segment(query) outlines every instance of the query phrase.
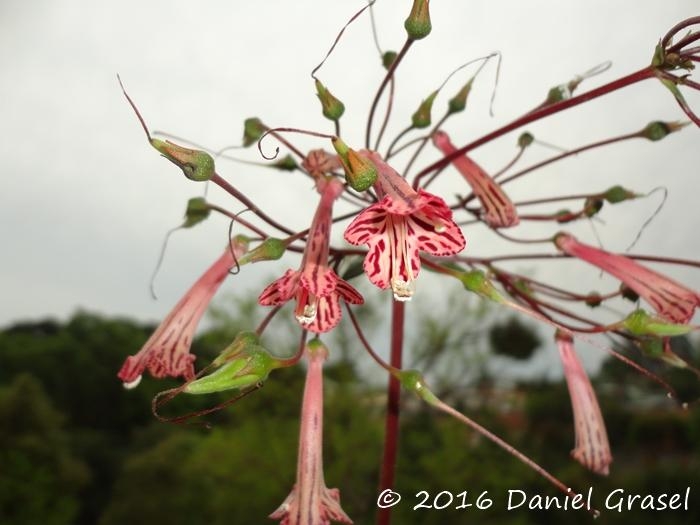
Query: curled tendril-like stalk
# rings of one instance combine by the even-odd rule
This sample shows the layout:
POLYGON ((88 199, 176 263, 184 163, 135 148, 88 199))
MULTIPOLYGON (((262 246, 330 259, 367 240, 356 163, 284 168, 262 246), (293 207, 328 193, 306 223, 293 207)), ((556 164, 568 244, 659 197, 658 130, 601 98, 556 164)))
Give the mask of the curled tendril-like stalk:
POLYGON ((687 86, 700 92, 700 83, 690 79, 690 73, 695 67, 695 63, 700 61, 700 16, 695 16, 682 21, 672 27, 660 41, 655 50, 652 65, 659 80, 671 91, 680 107, 695 124, 700 128, 700 118, 692 109, 680 91, 679 86, 687 86), (684 30, 688 31, 674 43, 674 39, 684 30), (681 75, 672 73, 683 69, 681 75))

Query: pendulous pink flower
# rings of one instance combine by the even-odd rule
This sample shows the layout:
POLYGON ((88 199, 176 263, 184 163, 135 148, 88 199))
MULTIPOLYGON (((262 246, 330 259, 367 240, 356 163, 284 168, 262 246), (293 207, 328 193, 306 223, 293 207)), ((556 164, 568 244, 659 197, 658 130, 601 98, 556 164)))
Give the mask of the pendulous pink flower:
POLYGON ((555 236, 554 242, 562 252, 585 261, 597 267, 615 277, 644 299, 666 320, 676 323, 687 323, 693 317, 696 307, 700 306, 700 297, 697 293, 665 276, 643 266, 631 259, 622 255, 613 254, 580 242, 570 234, 560 233, 555 236))
POLYGON ((363 298, 352 286, 342 279, 328 266, 330 229, 333 201, 345 190, 339 179, 329 178, 321 186, 321 198, 313 220, 301 265, 299 270, 289 270, 281 277, 266 287, 258 298, 259 304, 266 306, 280 305, 295 297, 296 302, 295 316, 298 322, 306 329, 316 333, 328 332, 339 323, 341 317, 340 298, 352 304, 363 304, 363 298))
POLYGON ((606 428, 598 402, 589 379, 574 349, 572 335, 557 330, 556 339, 572 404, 575 429, 575 447, 571 453, 572 457, 588 469, 598 474, 607 475, 612 458, 606 428))
POLYGON ((416 191, 375 152, 364 151, 360 153, 368 158, 377 166, 378 176, 375 185, 380 200, 362 211, 347 228, 344 235, 347 242, 356 245, 366 244, 369 249, 364 261, 363 268, 371 282, 382 290, 391 287, 395 300, 409 301, 415 292, 415 281, 420 269, 419 251, 436 256, 454 255, 464 249, 466 243, 461 230, 452 219, 452 212, 442 199, 421 189, 416 191))
MULTIPOLYGON (((452 160, 452 164, 463 176, 480 202, 485 212, 484 217, 487 224, 493 228, 505 228, 518 225, 520 221, 515 206, 499 184, 494 181, 482 168, 467 155, 463 155, 452 160)), ((455 152, 457 148, 452 144, 448 135, 443 131, 436 131, 432 137, 434 145, 445 155, 449 155, 455 152)))
POLYGON ((148 370, 153 377, 160 378, 168 376, 174 377, 181 376, 188 380, 194 377, 194 369, 193 362, 196 357, 189 352, 195 330, 209 303, 235 263, 234 257, 239 258, 247 251, 248 243, 240 238, 234 240, 224 252, 200 277, 176 305, 136 355, 128 357, 117 375, 128 389, 138 385, 144 370, 148 370))
POLYGON ((352 525, 352 520, 347 516, 340 506, 338 489, 328 489, 325 484, 323 468, 322 448, 323 430, 323 363, 328 355, 328 349, 317 339, 309 342, 305 350, 309 362, 303 396, 296 482, 291 492, 278 509, 268 517, 282 521, 280 525, 330 525, 331 521, 352 525))

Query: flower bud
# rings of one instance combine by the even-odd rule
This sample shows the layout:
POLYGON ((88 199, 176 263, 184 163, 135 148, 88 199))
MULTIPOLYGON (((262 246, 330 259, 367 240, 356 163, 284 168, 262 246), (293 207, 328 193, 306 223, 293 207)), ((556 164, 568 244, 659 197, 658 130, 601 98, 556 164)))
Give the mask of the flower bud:
POLYGON ((462 273, 458 277, 466 289, 488 299, 501 303, 503 299, 484 272, 480 270, 473 270, 471 271, 462 273))
POLYGON ((188 202, 185 216, 185 220, 182 227, 189 228, 207 219, 211 211, 206 201, 203 197, 196 197, 190 199, 188 202))
POLYGON ((431 113, 433 102, 438 92, 437 90, 432 93, 424 100, 422 102, 416 112, 412 116, 412 124, 414 128, 420 129, 428 127, 431 123, 431 113))
POLYGON ((604 192, 601 196, 603 199, 612 204, 614 204, 628 200, 636 198, 638 195, 630 191, 619 185, 617 185, 610 188, 604 192))
POLYGON ((272 356, 259 344, 257 335, 251 332, 241 332, 212 364, 218 367, 214 372, 199 378, 187 384, 183 391, 190 394, 204 394, 234 389, 241 390, 253 387, 267 379, 269 372, 283 365, 280 361, 272 356))
POLYGON ((281 258, 286 249, 286 245, 284 241, 276 238, 269 237, 254 249, 244 254, 238 261, 240 266, 247 263, 252 263, 269 260, 277 260, 281 258))
POLYGON ((259 118, 253 117, 245 120, 244 125, 243 146, 247 147, 257 142, 268 128, 262 122, 259 118))
POLYGON ((390 372, 398 380, 403 388, 415 394, 420 398, 429 404, 432 405, 439 401, 429 388, 421 372, 415 369, 401 370, 395 369, 390 372))
POLYGON ((395 60, 397 56, 397 53, 393 51, 386 51, 382 56, 382 63, 385 69, 389 70, 395 60))
POLYGON ((298 165, 295 159, 289 154, 287 154, 272 165, 274 167, 282 171, 293 171, 298 169, 298 165))
POLYGON ((585 215, 589 218, 595 216, 602 208, 605 202, 601 199, 588 197, 585 201, 584 206, 584 211, 585 215))
POLYGON ((522 149, 523 149, 531 145, 534 141, 534 137, 531 133, 527 132, 524 132, 519 136, 518 141, 518 146, 522 149))
POLYGON ((663 139, 669 134, 682 129, 686 124, 675 122, 669 122, 655 121, 648 124, 640 133, 641 136, 652 141, 658 141, 663 139))
POLYGON ((638 341, 638 346, 647 357, 661 360, 670 365, 679 368, 688 368, 688 363, 672 351, 670 347, 670 340, 667 338, 659 338, 653 337, 651 338, 644 338, 638 341))
POLYGON ((323 115, 330 120, 337 122, 344 112, 345 108, 344 104, 330 93, 330 92, 319 80, 315 80, 315 83, 318 97, 321 102, 323 115))
POLYGON ((345 172, 346 180, 351 187, 357 191, 366 191, 376 182, 378 174, 376 166, 367 158, 359 154, 354 150, 350 148, 338 137, 334 137, 331 143, 338 154, 345 172))
POLYGON ((414 0, 412 8, 410 13, 404 24, 406 30, 410 39, 417 40, 424 38, 430 33, 432 28, 429 11, 429 0, 414 0))
POLYGON ((448 101, 448 113, 451 114, 457 113, 462 111, 466 108, 466 104, 467 98, 471 90, 473 82, 473 79, 470 79, 460 90, 455 96, 448 101))
POLYGON ((601 295, 597 292, 590 292, 585 299, 585 304, 590 307, 593 308, 600 306, 602 303, 602 299, 601 295))
POLYGON ((208 181, 215 173, 215 166, 214 159, 207 153, 203 151, 186 148, 175 144, 169 141, 162 141, 158 139, 151 139, 150 144, 166 158, 180 168, 188 179, 196 181, 208 181))
POLYGON ((668 323, 660 319, 651 316, 641 308, 628 315, 629 316, 619 323, 624 328, 635 335, 672 336, 683 335, 691 332, 694 327, 684 324, 680 324, 668 323))

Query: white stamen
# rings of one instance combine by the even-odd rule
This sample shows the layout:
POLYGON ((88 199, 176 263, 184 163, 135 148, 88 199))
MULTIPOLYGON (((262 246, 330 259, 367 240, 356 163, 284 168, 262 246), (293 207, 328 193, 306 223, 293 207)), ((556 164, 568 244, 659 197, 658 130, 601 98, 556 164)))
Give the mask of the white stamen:
POLYGON ((445 231, 446 231, 446 227, 444 224, 440 223, 434 225, 434 231, 437 233, 441 233, 445 231))
POLYGON ((393 295, 396 300, 401 302, 410 301, 415 291, 415 287, 414 280, 406 281, 398 278, 394 278, 391 282, 391 286, 393 291, 393 295))
POLYGON ((301 314, 296 315, 297 321, 302 324, 311 324, 315 320, 317 312, 316 306, 314 303, 313 305, 309 304, 304 306, 303 311, 301 314))
POLYGON ((129 382, 125 382, 123 383, 123 387, 128 390, 132 389, 138 386, 138 385, 141 381, 142 377, 142 375, 138 375, 133 381, 129 382))

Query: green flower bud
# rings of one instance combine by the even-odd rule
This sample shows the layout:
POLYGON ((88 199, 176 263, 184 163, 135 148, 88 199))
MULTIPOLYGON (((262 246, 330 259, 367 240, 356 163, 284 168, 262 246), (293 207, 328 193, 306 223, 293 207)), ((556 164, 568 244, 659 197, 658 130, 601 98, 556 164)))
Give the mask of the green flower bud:
POLYGON ((652 358, 661 360, 672 366, 679 368, 688 368, 688 363, 671 351, 662 338, 644 338, 638 342, 639 347, 645 355, 652 358))
POLYGON ((279 239, 270 237, 266 239, 254 249, 244 254, 238 261, 240 266, 247 263, 252 263, 269 260, 276 260, 280 259, 286 250, 286 246, 285 242, 279 239))
POLYGON ((595 292, 591 292, 586 296, 585 300, 585 304, 590 307, 593 308, 600 306, 602 303, 602 298, 599 293, 595 292))
POLYGON ((567 99, 571 97, 571 92, 567 85, 563 84, 551 88, 548 93, 545 101, 545 105, 550 105, 567 99))
POLYGON ((246 147, 256 143, 260 138, 268 129, 259 118, 253 117, 254 118, 249 118, 244 121, 244 126, 243 145, 246 147))
POLYGON ((690 325, 669 323, 651 316, 643 310, 639 309, 633 312, 619 324, 634 335, 645 335, 662 336, 660 337, 683 335, 691 332, 693 329, 690 325))
POLYGON ((150 144, 166 158, 180 168, 188 179, 196 181, 208 181, 215 173, 215 166, 214 159, 207 153, 203 151, 191 149, 179 146, 169 141, 162 141, 158 139, 151 139, 150 144))
POLYGON ((266 380, 271 371, 282 366, 282 362, 272 356, 260 345, 258 336, 251 332, 242 332, 234 340, 212 363, 217 369, 211 373, 195 380, 186 385, 183 392, 191 394, 204 394, 234 389, 241 390, 253 387, 266 380))
POLYGON ((473 79, 470 79, 460 90, 455 96, 448 101, 448 113, 451 114, 457 113, 463 111, 466 107, 467 99, 472 87, 473 79))
POLYGON ((322 112, 325 117, 332 121, 336 121, 341 117, 344 112, 345 108, 344 104, 330 93, 326 88, 319 80, 315 80, 317 95, 322 105, 322 112))
POLYGON ((289 154, 287 154, 279 160, 272 165, 279 170, 286 171, 293 171, 298 169, 298 165, 295 159, 289 154))
POLYGON ((181 227, 189 228, 207 219, 210 214, 210 208, 206 201, 203 197, 196 197, 190 199, 188 202, 185 217, 185 221, 181 227))
POLYGON ((524 132, 519 136, 518 141, 518 146, 522 149, 523 149, 531 145, 534 141, 534 137, 531 133, 527 132, 524 132))
POLYGON ((502 297, 482 270, 473 270, 471 271, 462 273, 458 278, 466 289, 483 297, 500 303, 504 301, 502 297))
POLYGON ((687 123, 654 121, 648 124, 640 133, 640 135, 652 141, 658 141, 663 139, 669 134, 677 131, 683 128, 687 123))
POLYGON ((617 185, 610 188, 604 192, 601 196, 603 199, 612 204, 614 204, 628 200, 636 198, 638 195, 630 191, 619 185, 617 185))
POLYGON ((603 208, 604 202, 602 199, 589 197, 585 200, 584 207, 584 212, 586 216, 590 218, 594 216, 603 208))
POLYGON ((623 283, 621 283, 619 288, 621 293, 621 297, 631 302, 637 302, 639 299, 639 295, 633 290, 629 287, 623 283))
POLYGON ((411 11, 408 17, 405 21, 404 26, 410 39, 417 40, 424 38, 430 33, 432 28, 429 11, 429 0, 414 0, 411 11))
POLYGON ((407 370, 398 370, 392 371, 392 375, 399 381, 402 387, 416 395, 431 405, 438 400, 428 387, 422 374, 418 371, 413 369, 407 370))
POLYGON ((322 343, 320 339, 314 338, 306 344, 306 350, 311 353, 315 354, 316 353, 322 353, 322 358, 327 359, 329 352, 328 348, 322 343))
POLYGON ((420 129, 428 127, 431 123, 431 112, 433 103, 438 91, 436 90, 427 97, 420 105, 416 112, 412 116, 412 124, 414 128, 420 129))
POLYGON ((348 147, 338 136, 332 139, 332 145, 338 154, 345 172, 346 180, 351 187, 357 191, 365 191, 371 187, 376 181, 378 173, 375 165, 368 159, 360 155, 354 150, 348 147))
POLYGON ((386 51, 382 56, 382 63, 384 68, 388 70, 389 70, 396 58, 398 56, 396 52, 392 51, 386 51))

